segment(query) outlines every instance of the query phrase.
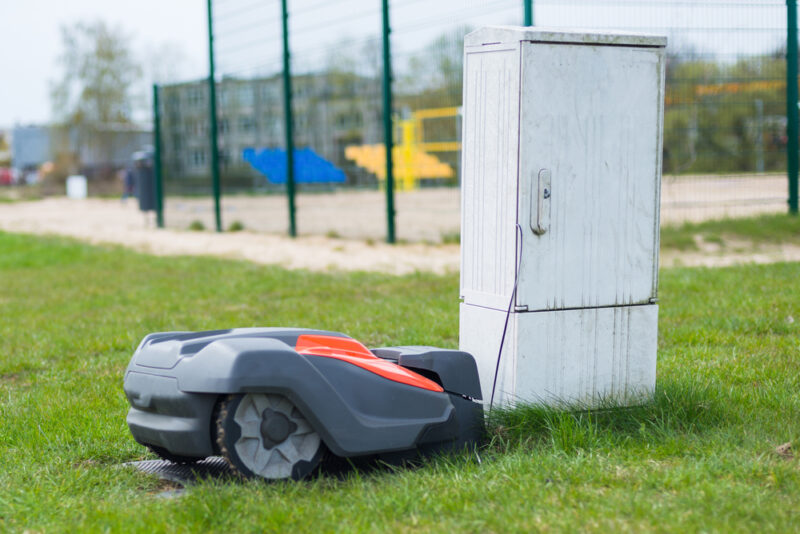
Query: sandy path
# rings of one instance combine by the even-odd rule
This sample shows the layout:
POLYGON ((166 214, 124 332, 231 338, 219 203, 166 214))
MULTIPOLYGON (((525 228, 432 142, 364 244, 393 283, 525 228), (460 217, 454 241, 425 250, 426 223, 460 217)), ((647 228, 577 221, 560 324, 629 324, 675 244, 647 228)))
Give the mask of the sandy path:
MULTIPOLYGON (((459 249, 457 245, 404 244, 393 246, 384 244, 386 224, 382 192, 374 191, 298 195, 298 224, 301 234, 309 234, 294 240, 284 237, 286 226, 286 197, 228 197, 223 200, 223 221, 228 224, 239 219, 249 231, 233 233, 191 232, 185 230, 193 220, 200 220, 209 228, 213 227, 212 204, 209 199, 168 198, 166 214, 168 229, 158 230, 147 224, 133 201, 123 204, 117 200, 49 198, 41 201, 0 204, 0 229, 13 232, 66 235, 93 243, 114 243, 156 255, 211 255, 310 270, 361 270, 403 274, 416 271, 457 272, 459 268, 459 249), (330 233, 356 239, 334 239, 321 236, 330 233)), ((670 222, 784 211, 787 181, 783 175, 665 179, 662 190, 662 222, 670 222)), ((439 242, 443 236, 459 233, 459 192, 455 189, 427 189, 397 194, 397 216, 398 238, 402 240, 439 242)), ((662 266, 722 266, 740 263, 767 263, 779 261, 800 261, 800 247, 790 245, 774 246, 741 243, 723 250, 707 249, 683 253, 668 251, 661 258, 662 266)))
MULTIPOLYGON (((296 221, 300 235, 335 235, 352 239, 385 240, 387 223, 385 193, 380 191, 340 191, 335 193, 299 194, 296 198, 296 221)), ((445 235, 458 233, 460 228, 460 191, 455 188, 434 188, 416 191, 398 192, 395 197, 397 239, 415 242, 440 242, 445 235)), ((242 222, 247 229, 276 234, 286 234, 288 227, 288 201, 284 195, 264 196, 228 196, 222 198, 221 206, 223 226, 227 228, 234 221, 242 222)), ((213 201, 209 198, 167 197, 165 204, 165 220, 168 227, 186 230, 192 221, 199 220, 208 228, 215 228, 213 201)))
POLYGON ((788 180, 785 174, 766 174, 762 175, 697 176, 663 176, 661 197, 661 224, 688 221, 698 222, 703 220, 752 216, 764 213, 778 213, 787 211, 788 180))
MULTIPOLYGON (((787 176, 780 174, 761 175, 699 176, 664 177, 662 185, 661 220, 666 223, 749 216, 764 213, 776 213, 786 210, 787 176)), ((296 198, 298 231, 303 235, 334 235, 356 239, 385 240, 386 234, 385 193, 380 191, 339 191, 334 193, 300 194, 296 198)), ((395 196, 397 238, 413 242, 440 242, 444 236, 458 234, 460 227, 460 191, 456 188, 430 188, 408 192, 398 192, 395 196)), ((223 196, 221 204, 223 227, 239 220, 249 230, 283 235, 288 229, 287 198, 281 195, 266 196, 223 196)), ((193 220, 201 221, 206 228, 214 228, 213 203, 210 198, 167 197, 165 205, 165 221, 169 228, 186 229, 193 220)))
POLYGON ((302 237, 295 240, 275 235, 242 232, 232 233, 194 232, 146 227, 144 218, 132 202, 124 205, 115 200, 70 200, 62 198, 52 198, 40 201, 0 204, 0 229, 11 232, 42 234, 55 234, 77 238, 94 244, 107 243, 120 244, 136 250, 159 255, 209 255, 249 260, 257 263, 277 265, 292 269, 377 271, 398 274, 422 271, 441 273, 458 271, 459 266, 459 254, 457 245, 437 246, 419 244, 392 246, 382 243, 369 244, 361 241, 312 237, 302 237))

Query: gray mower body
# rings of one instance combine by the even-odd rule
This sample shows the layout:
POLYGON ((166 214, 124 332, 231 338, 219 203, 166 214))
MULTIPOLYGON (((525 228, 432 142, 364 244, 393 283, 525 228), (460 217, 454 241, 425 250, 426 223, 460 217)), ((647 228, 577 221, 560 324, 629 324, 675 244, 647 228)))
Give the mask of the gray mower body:
POLYGON ((483 410, 478 402, 481 392, 476 365, 472 356, 464 352, 426 347, 394 347, 371 350, 372 354, 394 365, 398 365, 438 383, 444 391, 434 391, 395 381, 340 359, 299 353, 294 348, 300 335, 317 335, 347 338, 343 333, 287 328, 248 328, 219 331, 154 333, 144 338, 132 358, 124 377, 124 390, 131 406, 126 420, 136 441, 173 456, 197 459, 220 453, 215 437, 214 422, 221 398, 232 395, 260 393, 282 395, 297 407, 332 453, 341 457, 354 457, 402 451, 422 452, 469 446, 478 443, 483 431, 483 410))

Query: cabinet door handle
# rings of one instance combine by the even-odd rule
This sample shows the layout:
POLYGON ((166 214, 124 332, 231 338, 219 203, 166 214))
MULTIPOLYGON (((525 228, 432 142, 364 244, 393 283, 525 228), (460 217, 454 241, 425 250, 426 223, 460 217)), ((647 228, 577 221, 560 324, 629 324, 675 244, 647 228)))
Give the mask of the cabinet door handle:
POLYGON ((532 177, 531 192, 531 205, 530 226, 534 234, 539 235, 546 233, 550 225, 550 205, 552 193, 551 182, 551 171, 548 169, 541 169, 538 174, 532 177))

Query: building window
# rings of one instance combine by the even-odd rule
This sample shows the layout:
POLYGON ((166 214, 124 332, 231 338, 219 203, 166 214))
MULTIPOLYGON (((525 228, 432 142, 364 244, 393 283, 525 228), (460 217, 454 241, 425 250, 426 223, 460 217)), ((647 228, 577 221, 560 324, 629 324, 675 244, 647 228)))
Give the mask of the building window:
POLYGON ((192 87, 188 89, 187 96, 187 101, 190 107, 196 108, 198 107, 202 107, 203 101, 203 93, 199 87, 192 87))
POLYGON ((253 90, 252 86, 248 85, 244 85, 238 88, 238 104, 243 107, 252 107, 254 100, 253 90))
POLYGON ((363 118, 361 112, 353 112, 351 113, 345 113, 337 116, 335 120, 337 127, 341 129, 348 129, 362 126, 363 122, 363 118))
POLYGON ((167 107, 166 105, 167 110, 170 114, 174 114, 179 112, 179 108, 180 108, 178 96, 174 94, 170 94, 167 100, 167 107))
POLYGON ((263 85, 261 85, 261 97, 264 102, 269 102, 276 101, 280 96, 279 92, 280 90, 279 86, 275 83, 266 83, 263 85))
POLYGON ((274 119, 268 119, 265 121, 268 126, 270 134, 276 139, 283 135, 282 123, 278 120, 274 119))
POLYGON ((206 166, 206 154, 205 150, 201 149, 191 150, 190 157, 190 165, 195 168, 202 167, 206 166))
POLYGON ((202 120, 187 120, 184 124, 183 131, 189 136, 198 136, 205 135, 208 131, 207 122, 202 120))
POLYGON ((238 122, 238 130, 241 132, 251 132, 255 130, 255 122, 253 118, 249 116, 240 116, 238 122))

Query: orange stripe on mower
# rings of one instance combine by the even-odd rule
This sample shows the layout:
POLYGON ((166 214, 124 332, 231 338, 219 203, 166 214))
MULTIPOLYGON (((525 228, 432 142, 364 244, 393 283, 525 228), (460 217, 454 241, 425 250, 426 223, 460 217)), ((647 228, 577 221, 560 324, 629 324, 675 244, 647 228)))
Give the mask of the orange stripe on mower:
POLYGON ((373 354, 361 343, 351 338, 320 335, 300 335, 296 343, 295 350, 300 354, 334 358, 355 365, 373 373, 393 381, 432 391, 443 392, 443 388, 431 380, 400 366, 377 357, 373 354))

